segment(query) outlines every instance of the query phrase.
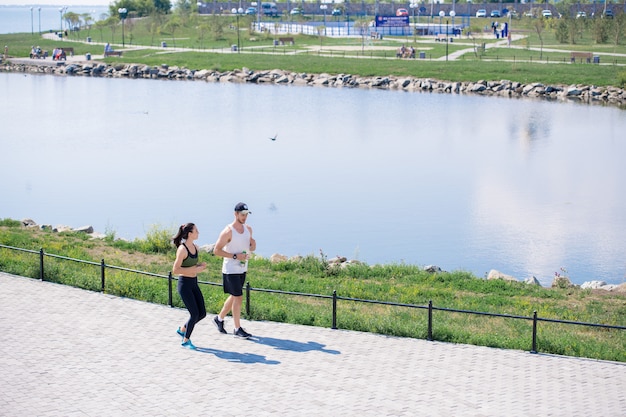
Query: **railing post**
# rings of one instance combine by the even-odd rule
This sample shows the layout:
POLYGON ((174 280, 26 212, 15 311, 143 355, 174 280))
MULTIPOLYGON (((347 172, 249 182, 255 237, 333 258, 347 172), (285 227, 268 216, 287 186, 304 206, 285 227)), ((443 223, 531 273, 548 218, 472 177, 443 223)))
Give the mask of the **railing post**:
POLYGON ((39 257, 40 276, 40 280, 43 281, 44 279, 44 252, 43 248, 40 248, 40 253, 39 251, 40 259, 39 257))
POLYGON ((336 290, 333 291, 332 308, 332 329, 337 329, 337 294, 336 290))
POLYGON ((105 268, 106 268, 104 259, 101 259, 101 292, 105 293, 105 268))
POLYGON ((536 309, 533 313, 533 320, 532 341, 532 350, 529 352, 534 354, 538 353, 537 350, 537 313, 536 309))
POLYGON ((250 287, 251 289, 250 284, 248 281, 246 284, 246 317, 249 318, 250 316, 250 287))
POLYGON ((428 333, 427 340, 431 341, 433 340, 432 331, 432 300, 429 300, 428 309, 428 333))
POLYGON ((169 271, 168 276, 168 303, 170 307, 173 307, 173 301, 172 286, 173 276, 172 278, 172 273, 173 272, 169 271))

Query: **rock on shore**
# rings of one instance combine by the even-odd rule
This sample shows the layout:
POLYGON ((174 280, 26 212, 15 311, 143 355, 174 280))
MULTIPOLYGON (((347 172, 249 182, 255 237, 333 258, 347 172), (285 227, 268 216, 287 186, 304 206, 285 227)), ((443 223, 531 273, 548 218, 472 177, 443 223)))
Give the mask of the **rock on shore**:
POLYGON ((507 80, 491 81, 463 82, 445 81, 428 78, 420 78, 389 76, 361 77, 349 74, 314 74, 290 72, 277 69, 261 71, 254 71, 246 68, 222 72, 207 69, 195 70, 165 65, 154 67, 138 64, 115 64, 111 65, 95 62, 74 63, 62 65, 12 63, 10 60, 0 66, 0 70, 10 72, 19 72, 64 75, 106 77, 181 80, 192 80, 210 82, 228 82, 285 85, 360 88, 370 88, 416 92, 460 94, 473 94, 516 98, 523 97, 567 101, 576 101, 589 104, 602 104, 626 108, 626 90, 615 87, 600 87, 589 85, 546 85, 539 83, 524 84, 507 80))

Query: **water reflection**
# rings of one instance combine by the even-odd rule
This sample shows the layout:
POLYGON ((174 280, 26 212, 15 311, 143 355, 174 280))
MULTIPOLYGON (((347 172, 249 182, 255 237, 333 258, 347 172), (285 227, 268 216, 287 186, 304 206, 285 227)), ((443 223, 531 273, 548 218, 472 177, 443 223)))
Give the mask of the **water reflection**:
POLYGON ((167 226, 191 220, 201 225, 200 243, 212 243, 230 218, 233 204, 241 199, 250 205, 261 256, 274 253, 342 255, 370 262, 401 262, 438 265, 447 270, 467 269, 481 276, 493 268, 522 279, 533 274, 548 285, 554 272, 565 266, 577 283, 597 278, 616 283, 624 278, 625 187, 624 140, 618 133, 626 127, 625 113, 616 109, 526 100, 363 90, 100 79, 0 74, 0 86, 10 99, 0 103, 4 117, 0 161, 2 203, 0 217, 31 217, 41 223, 79 225, 92 224, 99 231, 110 229, 125 237, 143 236, 152 224, 167 226), (192 195, 195 205, 179 204, 192 195))

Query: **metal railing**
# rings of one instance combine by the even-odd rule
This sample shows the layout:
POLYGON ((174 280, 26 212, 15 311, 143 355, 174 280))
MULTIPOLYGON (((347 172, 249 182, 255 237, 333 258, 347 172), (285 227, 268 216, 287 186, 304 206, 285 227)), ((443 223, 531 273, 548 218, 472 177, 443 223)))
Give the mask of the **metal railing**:
MULTIPOLYGON (((537 342, 537 327, 539 322, 546 322, 609 329, 626 330, 626 326, 611 325, 544 318, 539 318, 535 310, 532 317, 516 315, 494 313, 439 307, 435 307, 431 300, 427 306, 374 300, 338 296, 335 289, 331 295, 314 294, 259 288, 253 288, 248 281, 245 288, 245 309, 247 317, 251 315, 251 295, 252 291, 279 294, 326 299, 332 300, 332 329, 338 329, 337 322, 337 301, 346 301, 427 310, 428 314, 427 325, 427 340, 433 341, 433 311, 441 311, 465 314, 532 321, 532 347, 529 353, 538 353, 537 342)), ((173 277, 171 272, 167 275, 159 274, 106 264, 103 258, 100 263, 72 258, 64 256, 46 253, 43 248, 38 251, 0 244, 1 248, 30 253, 39 255, 39 279, 43 281, 45 276, 44 262, 45 256, 53 258, 81 263, 100 267, 100 291, 105 293, 106 281, 106 269, 119 270, 168 280, 168 305, 173 308, 173 281, 177 281, 178 277, 173 277)), ((198 281, 199 284, 218 286, 223 285, 205 281, 198 281)))

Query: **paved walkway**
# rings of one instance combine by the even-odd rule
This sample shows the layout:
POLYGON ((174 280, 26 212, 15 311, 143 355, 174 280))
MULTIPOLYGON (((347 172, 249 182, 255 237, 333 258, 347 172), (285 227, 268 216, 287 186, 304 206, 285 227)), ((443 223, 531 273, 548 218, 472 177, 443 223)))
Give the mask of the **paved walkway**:
POLYGON ((244 322, 244 327, 257 337, 247 341, 218 333, 208 319, 198 324, 192 338, 199 351, 183 350, 174 329, 188 317, 186 311, 1 273, 0 275, 0 416, 12 416, 348 416, 582 416, 623 417, 626 413, 626 364, 384 336, 356 332, 268 322, 244 322))

